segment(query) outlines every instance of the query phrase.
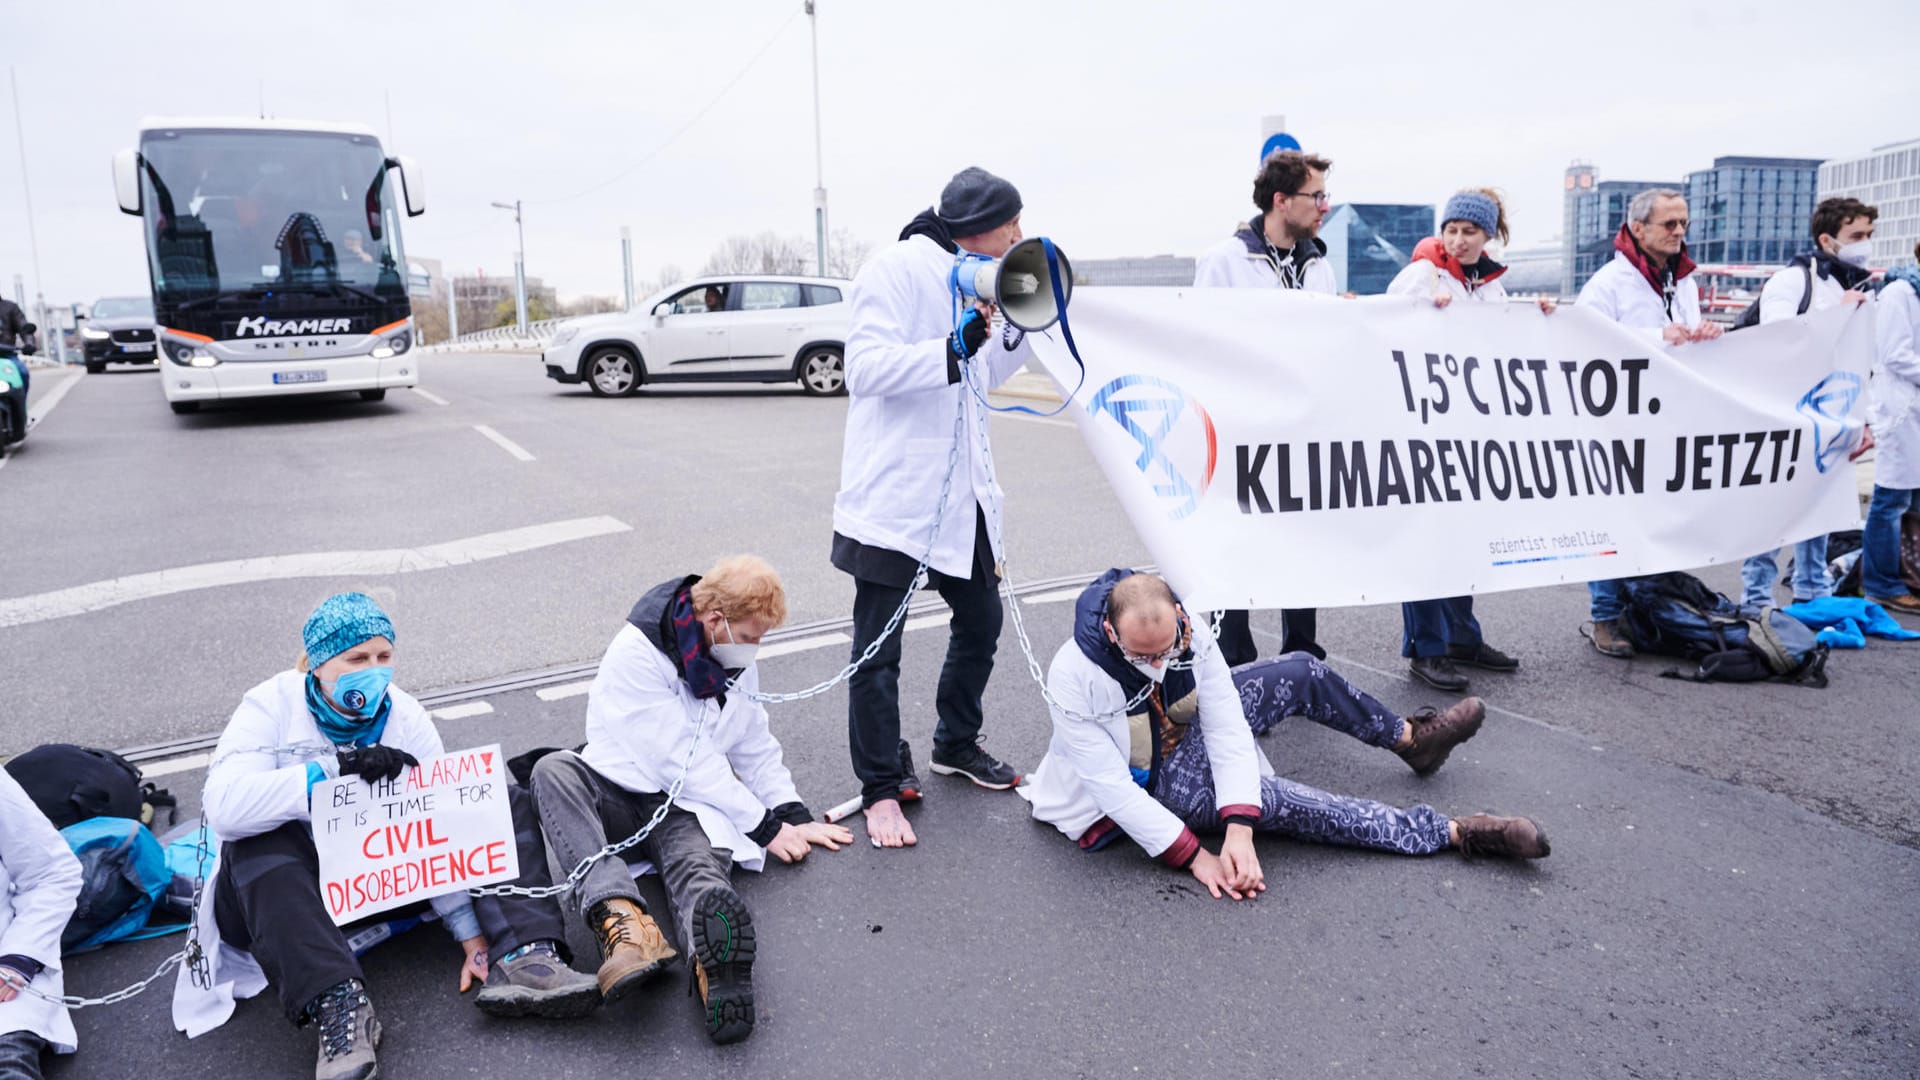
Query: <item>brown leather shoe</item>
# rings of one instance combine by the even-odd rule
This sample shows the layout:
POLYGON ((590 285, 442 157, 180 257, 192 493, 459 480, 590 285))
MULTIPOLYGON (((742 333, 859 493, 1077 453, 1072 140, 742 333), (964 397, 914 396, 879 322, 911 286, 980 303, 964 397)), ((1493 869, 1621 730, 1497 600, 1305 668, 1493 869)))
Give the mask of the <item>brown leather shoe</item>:
POLYGON ((1920 615, 1920 597, 1910 592, 1898 596, 1888 597, 1866 597, 1870 602, 1875 603, 1890 611, 1910 615, 1920 615))
POLYGON ((1618 619, 1593 622, 1591 640, 1596 650, 1607 656, 1618 658, 1632 658, 1635 654, 1634 646, 1625 634, 1618 619))
POLYGON ((587 920, 596 937, 602 957, 597 979, 602 1000, 611 1003, 663 972, 677 954, 676 950, 667 942, 658 925, 632 901, 622 898, 611 898, 594 905, 587 920))
POLYGON ((1395 750, 1419 776, 1427 776, 1438 770, 1456 746, 1473 737, 1480 728, 1485 716, 1485 704, 1479 697, 1467 697, 1437 715, 1429 708, 1405 719, 1413 736, 1410 745, 1395 750))
POLYGON ((1536 822, 1524 817, 1502 817, 1486 814, 1477 814, 1455 820, 1459 835, 1458 846, 1463 855, 1469 857, 1485 856, 1524 859, 1538 859, 1550 855, 1551 847, 1546 834, 1536 822))

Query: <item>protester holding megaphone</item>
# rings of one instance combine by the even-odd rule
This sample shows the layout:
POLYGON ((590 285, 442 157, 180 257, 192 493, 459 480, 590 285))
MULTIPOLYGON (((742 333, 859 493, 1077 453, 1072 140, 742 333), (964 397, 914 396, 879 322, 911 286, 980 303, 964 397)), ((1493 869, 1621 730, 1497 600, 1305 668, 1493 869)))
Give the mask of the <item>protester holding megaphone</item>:
MULTIPOLYGON (((1018 330, 992 334, 993 303, 1015 283, 996 284, 982 297, 979 271, 999 272, 968 257, 1002 260, 1021 240, 1021 196, 1010 182, 974 166, 953 176, 937 205, 914 217, 895 244, 870 260, 853 283, 846 361, 848 408, 841 485, 835 503, 832 562, 856 580, 852 654, 857 661, 880 642, 849 680, 849 742, 870 838, 876 846, 898 847, 918 842, 900 806, 921 796, 908 745, 901 735, 898 692, 902 627, 898 615, 924 555, 929 581, 952 609, 948 649, 937 693, 932 769, 1001 791, 1019 784, 1020 773, 979 746, 985 691, 1004 618, 998 591, 998 519, 1003 493, 992 480, 976 432, 982 407, 964 383, 968 364, 982 389, 1002 384, 1032 358, 1018 330)), ((1053 281, 1018 282, 1024 297, 1053 292, 1053 281)))

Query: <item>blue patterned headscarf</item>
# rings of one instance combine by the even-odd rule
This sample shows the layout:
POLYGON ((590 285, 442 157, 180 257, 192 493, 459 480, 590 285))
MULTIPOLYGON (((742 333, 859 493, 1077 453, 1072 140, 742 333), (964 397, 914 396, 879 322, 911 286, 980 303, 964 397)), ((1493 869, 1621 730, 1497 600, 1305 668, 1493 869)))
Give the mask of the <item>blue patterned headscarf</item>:
POLYGON ((305 652, 311 666, 316 668, 341 653, 372 638, 383 636, 394 642, 394 630, 390 619, 373 598, 358 592, 335 594, 324 601, 312 612, 303 629, 305 652))

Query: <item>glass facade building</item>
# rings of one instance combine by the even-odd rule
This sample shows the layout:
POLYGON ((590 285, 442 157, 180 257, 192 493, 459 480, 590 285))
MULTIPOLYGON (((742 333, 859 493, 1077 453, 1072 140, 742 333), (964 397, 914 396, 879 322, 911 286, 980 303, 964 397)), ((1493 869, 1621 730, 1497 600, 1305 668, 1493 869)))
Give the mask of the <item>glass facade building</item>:
POLYGON ((1691 222, 1688 239, 1691 256, 1699 263, 1780 265, 1811 247, 1809 224, 1816 200, 1820 159, 1737 157, 1717 157, 1710 168, 1689 173, 1685 187, 1691 222))
POLYGON ((1867 155, 1830 161, 1819 168, 1818 197, 1853 197, 1876 207, 1879 212, 1869 266, 1883 269, 1915 264, 1915 245, 1920 242, 1920 138, 1876 148, 1867 155))
POLYGON ((1383 294, 1395 275, 1406 266, 1417 243, 1435 232, 1435 208, 1431 205, 1401 204, 1343 204, 1333 207, 1321 225, 1320 238, 1328 245, 1327 257, 1334 270, 1337 290, 1362 295, 1383 294))

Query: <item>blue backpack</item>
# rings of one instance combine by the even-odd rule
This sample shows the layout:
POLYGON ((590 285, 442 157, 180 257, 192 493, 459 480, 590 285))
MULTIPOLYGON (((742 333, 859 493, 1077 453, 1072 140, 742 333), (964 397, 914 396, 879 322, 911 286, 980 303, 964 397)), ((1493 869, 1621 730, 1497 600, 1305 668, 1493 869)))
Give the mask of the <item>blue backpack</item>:
POLYGON ((100 816, 83 820, 59 830, 80 861, 83 873, 82 888, 74 912, 62 936, 62 951, 69 954, 89 950, 110 942, 158 936, 184 929, 185 922, 149 927, 149 918, 175 877, 165 852, 146 826, 129 818, 100 816))
POLYGON ((1685 572, 1676 571, 1623 580, 1628 602, 1620 620, 1626 635, 1638 651, 1696 661, 1695 671, 1668 670, 1662 676, 1702 682, 1780 680, 1819 688, 1827 685, 1824 667, 1828 651, 1806 625, 1772 606, 1740 606, 1685 572))

